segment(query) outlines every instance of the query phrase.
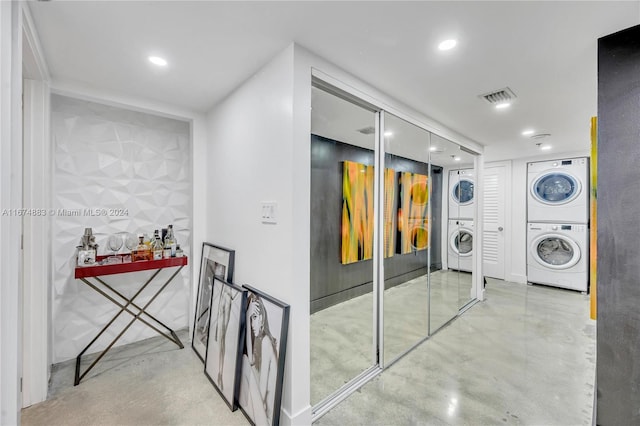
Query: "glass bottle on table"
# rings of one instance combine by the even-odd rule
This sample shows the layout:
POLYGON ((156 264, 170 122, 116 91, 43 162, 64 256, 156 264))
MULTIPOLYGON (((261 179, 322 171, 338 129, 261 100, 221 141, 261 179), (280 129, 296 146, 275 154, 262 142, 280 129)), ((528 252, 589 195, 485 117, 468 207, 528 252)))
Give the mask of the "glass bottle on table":
POLYGON ((153 254, 153 260, 161 260, 163 257, 163 249, 164 247, 161 239, 160 238, 159 231, 155 230, 151 249, 153 254))
POLYGON ((172 225, 168 225, 167 233, 165 237, 164 244, 164 257, 166 258, 171 257, 175 257, 176 255, 177 241, 174 234, 172 225))
POLYGON ((132 261, 145 261, 150 259, 150 255, 151 253, 147 244, 144 243, 144 237, 143 233, 138 235, 139 243, 136 248, 132 253, 132 261))

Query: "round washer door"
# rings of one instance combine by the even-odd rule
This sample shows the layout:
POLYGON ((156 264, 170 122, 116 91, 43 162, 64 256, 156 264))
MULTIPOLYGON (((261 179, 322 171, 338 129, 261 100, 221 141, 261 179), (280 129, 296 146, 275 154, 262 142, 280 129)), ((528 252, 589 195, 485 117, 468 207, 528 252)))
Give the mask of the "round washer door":
POLYGON ((532 195, 540 202, 549 205, 560 205, 571 202, 580 194, 582 188, 580 181, 570 174, 562 171, 553 170, 540 174, 533 182, 531 188, 532 195))
POLYGON ((474 182, 471 180, 466 178, 462 178, 453 186, 451 194, 456 203, 462 205, 467 205, 473 202, 474 194, 474 182))
POLYGON ((473 230, 466 228, 460 227, 456 231, 451 233, 450 238, 450 245, 453 251, 459 256, 464 257, 472 255, 473 234, 473 230))
POLYGON ((545 234, 536 238, 532 243, 530 249, 533 256, 536 261, 543 266, 550 269, 559 270, 567 269, 573 266, 580 260, 581 256, 580 248, 577 243, 570 238, 566 236, 558 234, 545 234))

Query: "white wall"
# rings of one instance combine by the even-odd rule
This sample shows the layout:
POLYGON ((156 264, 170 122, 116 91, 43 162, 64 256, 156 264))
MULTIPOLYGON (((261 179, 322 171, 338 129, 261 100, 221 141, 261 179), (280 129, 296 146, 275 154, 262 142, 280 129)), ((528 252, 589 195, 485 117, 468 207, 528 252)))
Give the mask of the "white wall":
MULTIPOLYGON (((22 69, 21 6, 16 2, 0 2, 0 192, 0 209, 18 209, 22 207, 22 131, 21 94, 22 69)), ((21 217, 10 213, 6 215, 0 215, 0 425, 12 425, 19 423, 21 361, 21 287, 20 266, 22 257, 20 247, 21 217)))
POLYGON ((207 163, 206 152, 208 140, 206 119, 205 115, 166 104, 130 96, 123 93, 118 93, 111 91, 98 90, 91 86, 74 82, 55 80, 51 83, 51 89, 55 93, 79 99, 97 102, 125 109, 148 113, 154 115, 166 117, 190 123, 191 139, 191 150, 192 184, 191 192, 192 206, 192 245, 190 249, 191 279, 189 322, 190 331, 192 331, 195 302, 197 295, 197 284, 199 277, 199 269, 202 243, 205 239, 208 222, 206 210, 206 196, 208 184, 206 177, 207 163))
POLYGON ((506 213, 511 215, 511 231, 510 235, 511 253, 511 263, 506 265, 505 280, 521 283, 526 283, 526 248, 527 211, 526 207, 527 201, 527 163, 530 162, 569 158, 584 157, 590 157, 589 149, 582 151, 554 154, 552 153, 539 156, 512 160, 512 190, 510 203, 512 207, 510 212, 506 213))
MULTIPOLYGON (((108 237, 113 234, 152 232, 170 223, 174 224, 178 240, 189 256, 191 243, 191 169, 189 123, 83 100, 54 95, 51 103, 54 166, 53 171, 54 182, 51 213, 53 240, 53 294, 52 311, 53 333, 53 363, 74 358, 117 311, 117 307, 80 281, 73 278, 76 246, 85 227, 91 227, 99 245, 99 254, 107 254, 106 243, 108 237), (123 215, 91 216, 83 211, 88 208, 127 209, 123 215), (78 216, 64 216, 60 210, 78 212, 78 216)), ((185 328, 189 322, 190 267, 186 267, 150 306, 149 311, 173 329, 185 328)), ((123 294, 133 294, 153 271, 104 278, 123 294)), ((103 349, 132 318, 127 314, 122 314, 110 329, 89 349, 88 353, 103 349)), ((118 345, 155 336, 155 332, 137 321, 118 341, 118 345)), ((161 285, 174 271, 165 269, 146 290, 148 295, 161 285)))
MULTIPOLYGON (((51 292, 50 279, 52 273, 51 254, 51 217, 45 216, 28 215, 23 217, 23 269, 23 324, 22 328, 23 342, 23 393, 22 406, 26 407, 45 400, 47 396, 51 362, 51 351, 47 348, 50 335, 51 292)), ((28 208, 47 209, 51 204, 51 155, 49 118, 50 120, 50 96, 48 84, 43 81, 24 79, 23 84, 23 129, 24 161, 23 204, 28 208)))
MULTIPOLYGON (((23 317, 22 332, 23 342, 22 353, 23 367, 22 406, 26 407, 45 400, 47 396, 51 362, 51 353, 49 349, 51 300, 50 288, 51 266, 51 240, 50 217, 23 216, 23 317)), ((50 77, 37 32, 33 23, 29 8, 26 3, 22 3, 23 21, 23 154, 23 206, 46 208, 50 206, 51 185, 50 118, 50 92, 49 85, 50 77)))
MULTIPOLYGON (((293 46, 281 53, 216 107, 208 116, 210 142, 207 156, 208 172, 205 178, 209 181, 207 210, 209 226, 206 236, 208 242, 235 250, 234 283, 253 286, 291 305, 286 361, 285 388, 282 404, 282 423, 310 424, 310 417, 298 414, 308 406, 309 371, 297 370, 298 360, 309 357, 308 341, 304 346, 305 333, 297 328, 299 324, 309 324, 309 306, 308 291, 300 293, 300 288, 308 285, 308 274, 299 277, 294 275, 296 253, 302 251, 308 256, 308 247, 295 244, 296 235, 310 232, 308 227, 296 230, 294 225, 295 195, 293 120, 293 46), (277 224, 262 224, 260 217, 260 204, 263 200, 277 203, 277 224), (308 395, 305 402, 291 400, 290 389, 308 395)), ((303 168, 309 169, 308 159, 303 168)), ((307 186, 303 193, 310 191, 307 186)))

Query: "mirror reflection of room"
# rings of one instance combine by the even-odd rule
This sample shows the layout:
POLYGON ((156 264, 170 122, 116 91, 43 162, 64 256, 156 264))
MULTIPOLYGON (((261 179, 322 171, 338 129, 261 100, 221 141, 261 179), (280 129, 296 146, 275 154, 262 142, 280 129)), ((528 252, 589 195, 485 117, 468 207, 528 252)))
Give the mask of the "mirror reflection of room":
POLYGON ((428 148, 430 136, 429 132, 392 114, 384 112, 385 177, 383 186, 385 199, 384 225, 385 233, 383 314, 384 345, 383 362, 386 367, 428 336, 429 326, 429 263, 437 264, 440 259, 429 259, 429 254, 439 254, 430 249, 430 231, 433 204, 439 205, 440 188, 433 183, 432 176, 439 176, 430 169, 428 148))
POLYGON ((375 364, 373 276, 373 242, 374 232, 373 213, 375 129, 375 112, 314 87, 312 91, 311 180, 310 288, 311 330, 311 403, 316 404, 375 364))
POLYGON ((474 157, 454 143, 385 111, 378 111, 336 90, 312 87, 311 153, 311 301, 311 401, 314 406, 322 405, 347 385, 373 368, 386 368, 459 314, 460 308, 472 300, 473 214, 460 217, 460 211, 474 212, 474 157), (376 124, 381 126, 384 156, 384 171, 379 178, 381 203, 376 204, 376 124), (382 268, 384 274, 379 293, 374 288, 374 259, 383 257, 382 268), (380 205, 381 235, 377 236, 373 215, 380 205), (453 186, 463 201, 457 205, 450 200, 453 186), (453 256, 449 247, 452 240, 457 254, 453 256), (380 321, 382 335, 375 332, 380 321), (382 247, 373 246, 376 239, 382 247), (381 301, 377 311, 378 297, 381 301))

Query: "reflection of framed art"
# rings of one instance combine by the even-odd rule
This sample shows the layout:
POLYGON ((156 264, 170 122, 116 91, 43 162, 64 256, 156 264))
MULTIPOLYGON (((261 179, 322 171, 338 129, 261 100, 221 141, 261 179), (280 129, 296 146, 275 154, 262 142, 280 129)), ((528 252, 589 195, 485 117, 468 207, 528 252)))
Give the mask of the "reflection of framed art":
MULTIPOLYGON (((341 264, 348 264, 373 258, 373 244, 374 224, 373 220, 374 182, 374 166, 348 161, 343 161, 343 178, 342 185, 343 195, 341 233, 341 264)), ((394 206, 396 183, 396 177, 393 169, 385 168, 384 179, 384 257, 390 257, 394 255, 395 241, 395 230, 394 226, 395 216, 394 206)))
POLYGON ((220 278, 228 282, 232 282, 233 278, 234 261, 235 251, 213 245, 205 242, 203 244, 200 274, 194 321, 194 327, 192 339, 192 348, 204 363, 207 344, 212 290, 214 277, 220 278))
POLYGON ((240 379, 240 370, 242 359, 241 346, 244 342, 245 330, 244 324, 245 320, 246 296, 247 292, 243 288, 226 282, 216 277, 214 281, 211 300, 209 333, 208 337, 205 362, 205 374, 228 405, 232 411, 236 411, 240 379))
POLYGON ((241 409, 249 421, 255 425, 265 425, 274 426, 279 424, 281 404, 289 314, 289 305, 271 297, 249 286, 243 286, 248 290, 246 302, 246 332, 245 341, 242 347, 242 364, 239 403, 241 409))
POLYGON ((429 244, 429 218, 428 214, 429 194, 429 187, 428 176, 420 174, 408 172, 400 172, 399 179, 400 195, 398 209, 397 244, 397 253, 404 254, 426 249, 429 244))

